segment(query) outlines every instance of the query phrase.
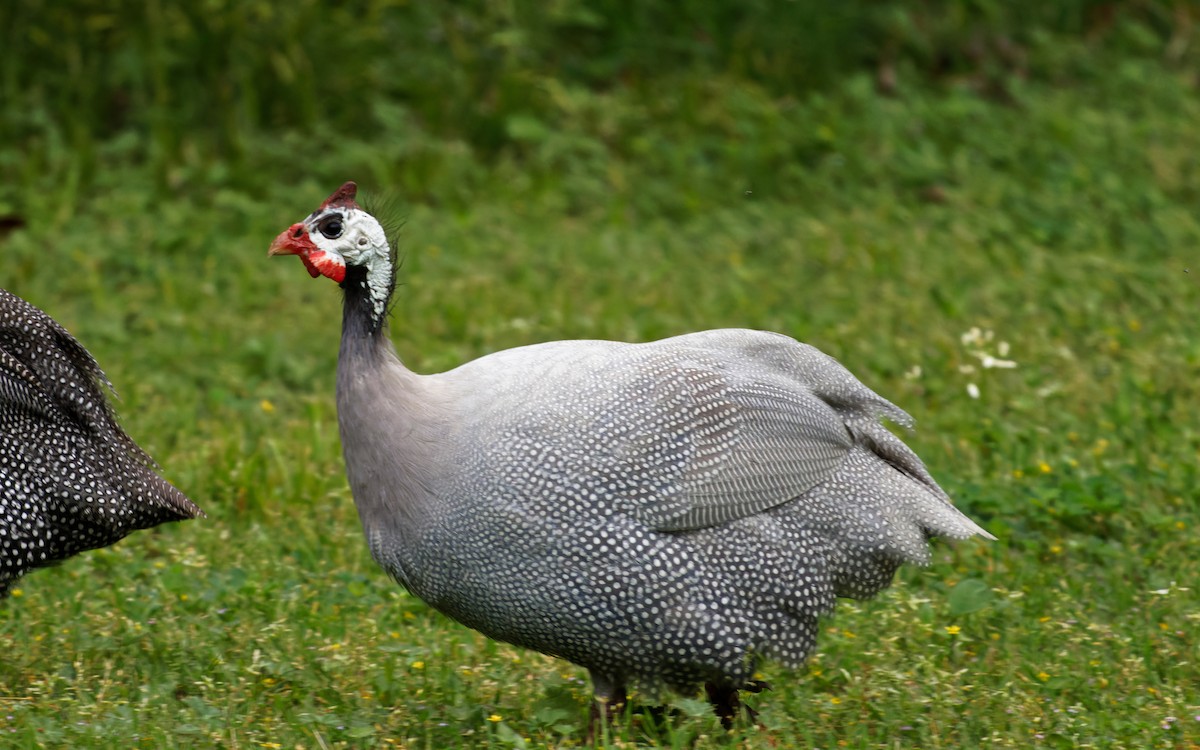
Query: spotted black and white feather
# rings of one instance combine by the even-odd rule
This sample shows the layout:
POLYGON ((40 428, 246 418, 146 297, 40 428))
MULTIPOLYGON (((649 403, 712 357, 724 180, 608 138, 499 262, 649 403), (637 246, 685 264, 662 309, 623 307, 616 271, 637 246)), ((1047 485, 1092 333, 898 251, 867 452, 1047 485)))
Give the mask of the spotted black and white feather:
POLYGON ((271 253, 300 255, 311 273, 337 279, 345 293, 337 385, 338 413, 348 477, 372 555, 399 582, 434 608, 491 637, 571 660, 589 669, 600 701, 621 703, 628 685, 692 692, 704 683, 721 718, 731 719, 739 689, 756 689, 753 673, 764 658, 796 666, 814 649, 819 620, 839 597, 869 597, 888 585, 902 562, 928 563, 930 537, 992 537, 954 507, 915 454, 880 423, 882 418, 909 426, 909 416, 865 386, 835 360, 786 336, 751 330, 711 330, 648 343, 561 341, 497 352, 438 375, 415 375, 400 362, 387 336, 379 290, 392 280, 388 246, 361 239, 382 236, 373 218, 357 207, 350 182, 306 220, 279 234, 271 253))
POLYGON ((155 472, 151 460, 117 423, 106 392, 111 386, 93 357, 72 335, 42 311, 9 292, 0 289, 0 597, 21 576, 35 568, 57 563, 79 552, 112 544, 135 530, 203 515, 198 507, 155 472))

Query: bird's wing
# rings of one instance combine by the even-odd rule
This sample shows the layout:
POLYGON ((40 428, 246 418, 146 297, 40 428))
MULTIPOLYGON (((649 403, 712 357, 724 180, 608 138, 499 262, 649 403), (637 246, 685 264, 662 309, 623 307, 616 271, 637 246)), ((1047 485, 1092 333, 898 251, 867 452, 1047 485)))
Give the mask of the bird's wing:
POLYGON ((0 348, 0 408, 17 409, 32 414, 45 415, 50 407, 40 381, 34 373, 22 362, 6 350, 0 348))
POLYGON ((37 307, 0 288, 0 431, 0 438, 11 442, 10 451, 23 453, 41 487, 39 492, 48 496, 71 498, 79 507, 79 512, 102 526, 128 526, 128 518, 111 515, 125 504, 136 505, 145 523, 195 517, 203 513, 175 487, 154 472, 154 462, 119 425, 108 398, 112 387, 94 358, 66 329, 37 307))
POLYGON ((839 363, 815 349, 782 335, 740 330, 722 330, 687 335, 648 344, 607 346, 577 370, 586 376, 529 380, 527 387, 538 403, 499 438, 507 459, 530 470, 508 481, 523 484, 522 494, 556 495, 568 503, 573 495, 588 493, 605 496, 615 511, 625 513, 658 530, 677 531, 701 528, 752 515, 794 499, 832 476, 855 444, 870 446, 885 461, 925 485, 939 498, 946 498, 915 455, 879 423, 881 416, 908 426, 910 417, 860 383, 839 363))
POLYGON ((111 385, 94 358, 66 329, 40 309, 5 290, 0 290, 0 348, 5 354, 5 370, 29 383, 38 390, 45 410, 54 410, 86 430, 98 433, 121 444, 127 451, 143 460, 148 460, 137 445, 119 428, 108 399, 111 385))

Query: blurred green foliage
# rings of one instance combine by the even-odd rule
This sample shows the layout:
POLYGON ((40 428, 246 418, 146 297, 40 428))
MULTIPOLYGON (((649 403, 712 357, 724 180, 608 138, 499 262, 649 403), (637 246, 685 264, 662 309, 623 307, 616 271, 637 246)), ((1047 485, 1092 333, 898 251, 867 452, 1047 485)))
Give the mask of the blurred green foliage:
MULTIPOLYGON (((695 110, 713 136, 755 140, 788 121, 762 121, 763 102, 796 102, 856 74, 869 74, 886 94, 916 83, 969 86, 1002 100, 1027 79, 1066 85, 1094 74, 1090 66, 1070 64, 1081 46, 1100 54, 1153 58, 1181 68, 1199 59, 1190 35, 1200 12, 1187 0, 928 0, 917 2, 790 0, 647 2, 604 0, 421 2, 362 0, 341 3, 220 0, 169 2, 162 0, 19 0, 0 7, 0 136, 5 174, 0 200, 13 204, 17 187, 35 176, 73 192, 94 182, 95 171, 114 158, 153 165, 160 184, 180 189, 199 180, 257 188, 281 175, 309 177, 320 153, 342 141, 385 140, 389 147, 369 161, 378 180, 403 185, 419 199, 454 200, 473 179, 469 164, 516 160, 529 180, 550 182, 563 164, 614 155, 636 159, 655 144, 645 141, 646 125, 695 110), (703 111, 715 88, 738 88, 727 117, 703 111)), ((805 162, 828 145, 816 134, 792 153, 744 153, 744 168, 759 178, 784 160, 805 162)), ((713 158, 701 142, 696 159, 713 158)))

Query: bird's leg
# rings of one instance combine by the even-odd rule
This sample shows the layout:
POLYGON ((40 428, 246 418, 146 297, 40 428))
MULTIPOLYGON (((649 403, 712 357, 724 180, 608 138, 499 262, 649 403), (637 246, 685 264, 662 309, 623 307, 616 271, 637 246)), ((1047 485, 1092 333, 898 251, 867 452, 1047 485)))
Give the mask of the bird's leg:
POLYGON ((621 680, 590 671, 590 674, 594 689, 594 698, 590 710, 590 718, 588 731, 585 740, 585 744, 591 744, 598 738, 603 736, 602 723, 611 724, 612 720, 623 711, 627 698, 624 684, 621 680))
POLYGON ((705 687, 708 699, 720 721, 724 729, 728 730, 732 729, 733 721, 741 704, 739 699, 738 690, 727 683, 706 682, 705 687))
MULTIPOLYGON (((757 726, 762 726, 758 719, 758 712, 748 705, 741 702, 738 690, 727 683, 706 682, 705 686, 708 699, 712 705, 715 713, 720 719, 723 727, 727 730, 731 729, 739 708, 743 708, 750 720, 754 721, 757 726)), ((741 689, 754 693, 770 690, 770 685, 764 681, 755 680, 744 685, 741 689)))

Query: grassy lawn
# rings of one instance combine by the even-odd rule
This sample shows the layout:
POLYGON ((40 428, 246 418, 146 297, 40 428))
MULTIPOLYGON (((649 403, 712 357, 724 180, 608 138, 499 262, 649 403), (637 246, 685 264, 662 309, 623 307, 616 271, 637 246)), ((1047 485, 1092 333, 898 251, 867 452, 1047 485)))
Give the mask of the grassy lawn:
POLYGON ((715 79, 646 99, 615 91, 560 90, 558 122, 509 121, 524 151, 483 160, 457 140, 402 141, 408 120, 377 106, 378 136, 294 135, 248 141, 242 169, 185 146, 170 169, 132 157, 137 145, 119 138, 97 144, 82 167, 67 146, 49 144, 39 157, 3 151, 9 178, 0 207, 26 224, 1 238, 4 286, 50 312, 90 348, 117 387, 123 424, 210 517, 145 533, 27 577, 0 607, 0 746, 19 748, 405 748, 578 746, 591 693, 584 673, 570 664, 484 640, 403 593, 370 559, 343 474, 333 394, 340 311, 339 290, 290 259, 266 259, 267 244, 347 178, 392 200, 404 258, 391 332, 402 358, 417 371, 434 372, 497 349, 558 338, 650 339, 709 327, 742 326, 781 331, 822 348, 918 420, 910 442, 960 506, 1000 540, 937 545, 932 567, 902 569, 893 588, 871 602, 844 602, 824 626, 817 656, 796 673, 765 667, 774 691, 749 698, 765 726, 723 733, 703 702, 682 697, 663 721, 634 714, 604 738, 608 747, 1200 748, 1200 97, 1196 73, 1141 56, 1046 48, 1036 53, 1074 73, 1014 80, 1002 98, 953 80, 880 95, 870 74, 854 74, 810 97, 782 97, 735 79, 715 79), (1015 368, 984 367, 986 357, 1015 361, 1015 368))

